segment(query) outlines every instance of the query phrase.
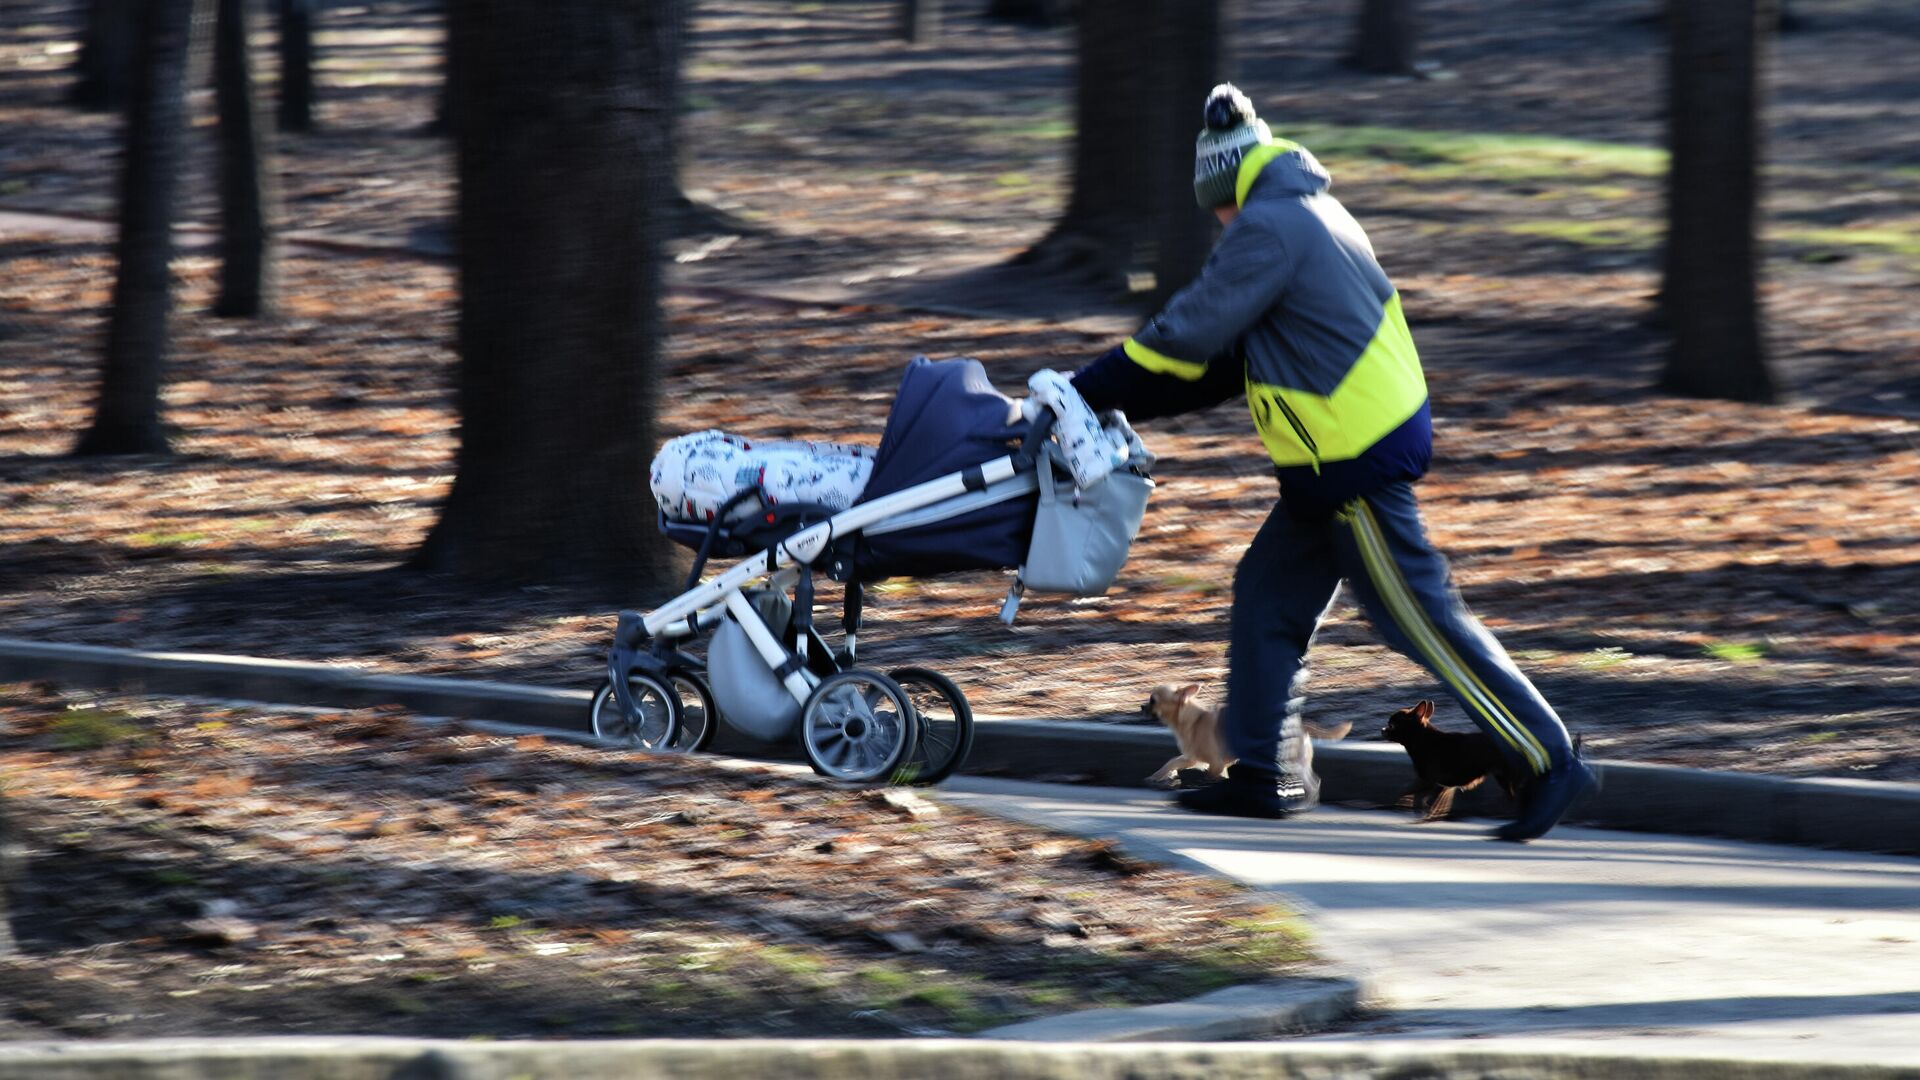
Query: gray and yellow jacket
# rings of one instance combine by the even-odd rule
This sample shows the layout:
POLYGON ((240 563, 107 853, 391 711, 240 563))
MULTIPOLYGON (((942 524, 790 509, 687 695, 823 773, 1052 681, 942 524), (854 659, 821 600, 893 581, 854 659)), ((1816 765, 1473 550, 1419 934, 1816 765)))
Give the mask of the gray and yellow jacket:
POLYGON ((1074 375, 1075 386, 1095 409, 1120 408, 1137 421, 1205 407, 1244 393, 1260 436, 1280 476, 1284 500, 1296 511, 1324 513, 1386 484, 1424 476, 1431 454, 1431 424, 1424 375, 1395 290, 1378 264, 1364 231, 1327 191, 1331 177, 1307 149, 1279 140, 1250 150, 1239 169, 1236 194, 1241 213, 1224 231, 1202 272, 1126 343, 1074 375))

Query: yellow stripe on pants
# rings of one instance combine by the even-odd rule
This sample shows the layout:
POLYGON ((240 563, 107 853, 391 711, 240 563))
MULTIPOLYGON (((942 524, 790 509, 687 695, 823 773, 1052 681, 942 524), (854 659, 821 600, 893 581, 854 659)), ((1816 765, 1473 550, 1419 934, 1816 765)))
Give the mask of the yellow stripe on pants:
POLYGON ((1546 750, 1469 668, 1432 623, 1400 573, 1373 512, 1364 500, 1356 500, 1357 512, 1346 516, 1353 529, 1362 559, 1375 586, 1394 618, 1435 670, 1464 701, 1472 705, 1493 729, 1521 754, 1537 774, 1546 772, 1552 762, 1546 750))

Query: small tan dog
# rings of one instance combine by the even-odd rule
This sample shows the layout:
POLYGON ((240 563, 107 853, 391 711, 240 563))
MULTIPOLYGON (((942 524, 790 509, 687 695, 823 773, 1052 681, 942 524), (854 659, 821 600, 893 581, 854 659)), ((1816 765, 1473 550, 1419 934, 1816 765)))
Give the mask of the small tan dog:
MULTIPOLYGON (((1155 716, 1173 732, 1180 752, 1146 780, 1148 784, 1173 785, 1180 769, 1203 766, 1211 779, 1224 778, 1232 762, 1225 751, 1222 728, 1224 710, 1210 709, 1193 701, 1200 688, 1196 683, 1177 688, 1170 683, 1154 687, 1143 711, 1155 716)), ((1344 737, 1352 727, 1350 723, 1329 727, 1302 721, 1309 737, 1336 740, 1344 737)), ((1312 748, 1310 740, 1306 745, 1306 765, 1311 768, 1312 748)))

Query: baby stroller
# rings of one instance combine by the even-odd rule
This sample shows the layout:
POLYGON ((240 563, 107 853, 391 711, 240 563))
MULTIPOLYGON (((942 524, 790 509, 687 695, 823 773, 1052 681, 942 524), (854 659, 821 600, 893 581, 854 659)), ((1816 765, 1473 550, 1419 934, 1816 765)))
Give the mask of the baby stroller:
POLYGON ((864 584, 887 578, 986 569, 1018 570, 1000 617, 1010 624, 1025 590, 1102 595, 1124 562, 1153 485, 1148 473, 1153 459, 1116 413, 1097 420, 1064 379, 1048 371, 1037 375, 1027 407, 995 391, 978 361, 914 359, 905 372, 863 489, 844 510, 818 503, 778 501, 750 477, 703 521, 678 520, 661 498, 660 529, 697 553, 683 593, 651 613, 620 612, 606 678, 592 700, 594 734, 655 750, 703 749, 719 722, 766 742, 797 737, 808 763, 823 776, 850 783, 937 783, 960 767, 971 747, 973 720, 964 696, 951 680, 926 668, 866 669, 856 663, 864 584), (815 576, 844 584, 841 648, 830 647, 814 626, 815 576), (738 557, 732 568, 702 582, 708 561, 738 557), (712 633, 704 661, 683 647, 712 633))

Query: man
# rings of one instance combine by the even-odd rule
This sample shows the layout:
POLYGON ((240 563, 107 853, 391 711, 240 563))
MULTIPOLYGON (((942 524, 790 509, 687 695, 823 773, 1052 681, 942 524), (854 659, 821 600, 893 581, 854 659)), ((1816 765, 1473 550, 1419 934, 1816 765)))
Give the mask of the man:
POLYGON ((1469 715, 1528 777, 1518 819, 1494 830, 1497 838, 1520 842, 1544 835, 1595 780, 1553 710, 1466 608, 1452 587, 1446 562, 1426 539, 1413 489, 1430 464, 1431 423, 1424 377, 1399 301, 1360 226, 1328 192, 1331 177, 1306 149, 1272 135, 1241 91, 1224 84, 1211 92, 1196 149, 1195 195, 1226 227, 1201 274, 1129 340, 1074 374, 1074 384, 1094 409, 1119 408, 1138 421, 1203 408, 1245 393, 1257 431, 1278 473, 1282 496, 1235 571, 1225 748, 1237 761, 1225 782, 1179 794, 1182 805, 1199 812, 1272 818, 1316 806, 1319 792, 1298 715, 1304 655, 1342 580, 1350 582, 1370 620, 1396 650, 1421 663, 1445 684, 1469 715))

